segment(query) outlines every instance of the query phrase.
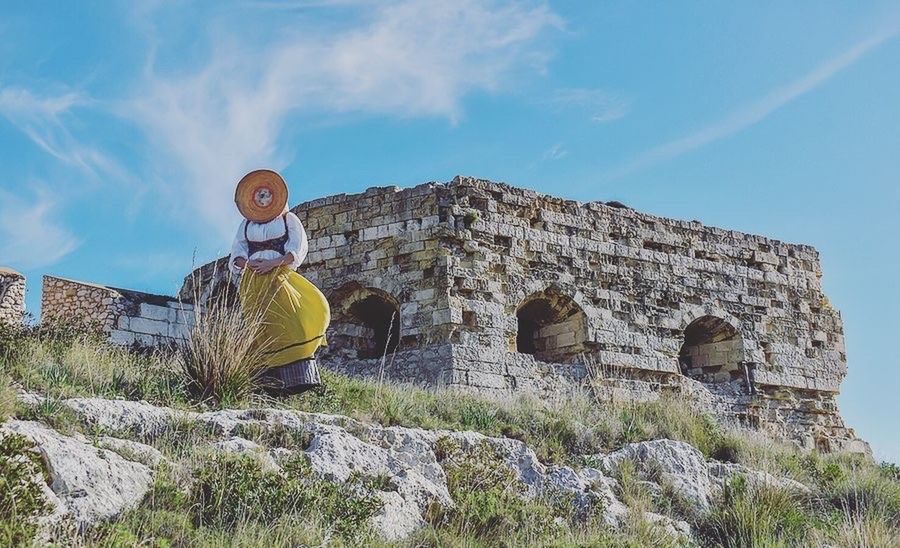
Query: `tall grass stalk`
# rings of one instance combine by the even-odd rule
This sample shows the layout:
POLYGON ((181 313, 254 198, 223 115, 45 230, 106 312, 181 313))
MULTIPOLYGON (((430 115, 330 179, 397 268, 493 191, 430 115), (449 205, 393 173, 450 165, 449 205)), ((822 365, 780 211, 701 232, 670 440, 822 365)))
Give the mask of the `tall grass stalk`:
POLYGON ((203 306, 200 302, 200 284, 195 283, 195 318, 186 341, 178 345, 174 359, 186 380, 188 391, 198 401, 223 406, 236 405, 247 400, 261 385, 260 375, 266 368, 265 352, 272 345, 264 341, 260 342, 263 335, 265 309, 248 311, 234 305, 233 286, 229 284, 224 294, 208 298, 203 306))
MULTIPOLYGON (((397 312, 392 312, 387 334, 385 345, 381 359, 380 364, 378 388, 380 393, 383 384, 387 354, 391 339, 394 321, 397 312)), ((396 352, 396 347, 392 353, 391 364, 392 365, 394 356, 396 352)))

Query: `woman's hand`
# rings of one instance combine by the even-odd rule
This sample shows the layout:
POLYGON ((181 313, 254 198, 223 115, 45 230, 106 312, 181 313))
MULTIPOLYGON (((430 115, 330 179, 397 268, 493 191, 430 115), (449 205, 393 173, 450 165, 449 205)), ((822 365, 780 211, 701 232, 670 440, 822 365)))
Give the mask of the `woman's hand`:
POLYGON ((258 274, 266 274, 279 267, 284 264, 285 257, 281 257, 276 259, 252 259, 248 264, 251 270, 258 274))

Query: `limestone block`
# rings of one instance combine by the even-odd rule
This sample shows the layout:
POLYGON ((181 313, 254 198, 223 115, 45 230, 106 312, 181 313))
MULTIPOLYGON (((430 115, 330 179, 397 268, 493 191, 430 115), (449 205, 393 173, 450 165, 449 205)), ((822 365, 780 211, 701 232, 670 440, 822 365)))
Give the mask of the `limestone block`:
POLYGON ((471 370, 468 373, 468 383, 473 386, 479 387, 501 389, 506 389, 508 386, 506 378, 501 375, 471 370))
POLYGON ((109 341, 114 344, 126 346, 130 346, 135 343, 135 337, 133 333, 129 331, 123 330, 114 330, 109 333, 109 341))
POLYGON ((136 333, 150 335, 166 335, 168 328, 168 322, 149 319, 141 317, 134 317, 130 319, 129 324, 130 329, 136 333))
POLYGON ((146 303, 141 303, 139 316, 144 318, 166 322, 171 321, 175 321, 175 319, 173 311, 167 307, 163 306, 154 305, 146 303))

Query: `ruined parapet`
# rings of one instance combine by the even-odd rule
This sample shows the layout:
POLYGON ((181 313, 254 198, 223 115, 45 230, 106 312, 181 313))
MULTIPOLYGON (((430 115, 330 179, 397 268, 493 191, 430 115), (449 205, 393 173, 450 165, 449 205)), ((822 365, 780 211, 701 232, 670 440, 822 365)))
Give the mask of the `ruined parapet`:
POLYGON ((110 287, 51 276, 44 276, 42 300, 42 322, 57 322, 74 323, 106 332, 111 342, 127 346, 154 347, 171 344, 186 339, 193 321, 193 305, 183 303, 175 298, 110 287))
POLYGON ((20 273, 7 267, 0 267, 0 324, 15 326, 21 325, 23 321, 25 312, 25 302, 26 278, 20 273))

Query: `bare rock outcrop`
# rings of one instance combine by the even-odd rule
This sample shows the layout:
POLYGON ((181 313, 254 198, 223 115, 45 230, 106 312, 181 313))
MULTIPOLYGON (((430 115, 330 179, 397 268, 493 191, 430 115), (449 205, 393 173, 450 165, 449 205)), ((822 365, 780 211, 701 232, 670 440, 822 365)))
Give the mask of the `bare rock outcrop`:
POLYGON ((150 487, 153 479, 153 471, 145 465, 127 460, 115 452, 95 447, 88 439, 80 435, 66 436, 37 422, 13 420, 4 424, 2 428, 30 439, 42 456, 50 478, 50 488, 61 506, 61 514, 72 518, 80 528, 101 520, 113 518, 139 504, 150 487))
POLYGON ((634 464, 637 471, 642 477, 660 479, 654 483, 666 482, 699 513, 707 513, 710 508, 710 501, 715 486, 711 480, 706 460, 701 452, 688 443, 666 439, 656 440, 629 444, 602 459, 604 468, 613 475, 617 474, 623 462, 628 461, 634 464))
MULTIPOLYGON (((446 438, 464 451, 473 451, 486 443, 522 483, 524 497, 552 497, 562 494, 573 501, 578 512, 599 511, 604 522, 613 528, 621 528, 633 511, 617 497, 619 485, 616 479, 625 462, 631 462, 642 481, 659 494, 665 484, 690 505, 697 516, 706 513, 724 484, 739 473, 750 482, 806 491, 805 485, 734 464, 707 461, 695 447, 683 442, 665 439, 630 444, 607 455, 594 455, 597 467, 546 466, 525 443, 515 439, 490 437, 479 433, 372 425, 342 416, 279 409, 229 410, 200 413, 175 410, 146 403, 83 398, 63 401, 84 423, 105 429, 111 436, 103 436, 98 443, 117 452, 97 448, 81 435, 65 436, 35 422, 10 421, 5 427, 33 439, 43 454, 53 479, 51 488, 67 512, 84 524, 111 517, 140 503, 154 475, 150 467, 121 457, 130 455, 154 467, 159 461, 158 451, 147 445, 114 437, 131 435, 148 442, 182 428, 198 428, 213 439, 207 442, 211 451, 252 455, 262 459, 266 467, 277 468, 284 459, 303 453, 315 474, 328 481, 345 484, 360 476, 380 479, 374 483, 384 508, 372 518, 372 526, 387 540, 403 540, 426 523, 426 516, 436 505, 448 510, 454 507, 445 472, 438 458, 438 445, 446 438)), ((646 511, 640 517, 674 536, 690 539, 691 531, 687 522, 646 511)), ((22 402, 35 400, 34 396, 23 395, 22 402)))

